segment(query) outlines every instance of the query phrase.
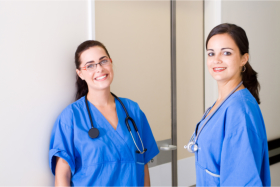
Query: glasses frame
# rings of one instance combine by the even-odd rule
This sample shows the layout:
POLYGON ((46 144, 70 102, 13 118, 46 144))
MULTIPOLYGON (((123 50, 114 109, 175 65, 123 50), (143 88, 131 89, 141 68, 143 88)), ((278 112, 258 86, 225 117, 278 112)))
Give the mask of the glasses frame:
MULTIPOLYGON (((105 59, 103 59, 98 63, 94 63, 92 64, 96 66, 96 67, 93 71, 96 69, 98 64, 102 67, 101 62, 105 59)), ((86 65, 87 67, 87 64, 85 65, 81 68, 83 70, 87 70, 86 65)), ((110 61, 112 64, 112 59, 110 58, 108 58, 110 61)))

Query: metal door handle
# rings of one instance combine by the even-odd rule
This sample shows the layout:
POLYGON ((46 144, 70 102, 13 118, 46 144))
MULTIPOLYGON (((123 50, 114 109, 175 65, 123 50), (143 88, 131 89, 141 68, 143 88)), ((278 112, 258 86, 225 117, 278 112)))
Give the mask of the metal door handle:
POLYGON ((160 150, 167 151, 176 150, 177 148, 177 146, 175 145, 166 145, 168 146, 164 146, 160 147, 160 150))

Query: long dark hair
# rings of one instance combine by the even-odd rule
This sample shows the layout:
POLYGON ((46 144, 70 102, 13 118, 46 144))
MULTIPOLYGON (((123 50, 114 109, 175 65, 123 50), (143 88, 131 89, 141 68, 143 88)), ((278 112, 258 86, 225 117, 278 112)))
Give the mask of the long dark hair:
MULTIPOLYGON (((207 38, 206 43, 206 48, 207 50, 207 45, 211 37, 218 34, 222 34, 226 33, 230 35, 235 42, 239 49, 241 55, 243 55, 246 53, 250 54, 249 53, 249 42, 245 31, 240 27, 234 24, 225 23, 219 25, 212 29, 207 38)), ((260 104, 260 100, 259 95, 260 85, 257 79, 257 72, 253 70, 252 66, 250 65, 249 60, 245 65, 246 70, 244 71, 246 72, 241 72, 241 74, 244 86, 249 90, 259 104, 260 104)))
MULTIPOLYGON (((80 71, 81 60, 80 62, 80 57, 82 53, 83 52, 88 49, 92 47, 96 47, 97 46, 103 48, 110 59, 110 56, 106 48, 101 42, 94 40, 87 40, 79 45, 76 50, 75 55, 75 61, 76 69, 79 69, 80 71)), ((77 74, 76 77, 76 86, 77 90, 75 100, 77 100, 84 96, 88 93, 88 86, 85 80, 82 80, 77 74)))

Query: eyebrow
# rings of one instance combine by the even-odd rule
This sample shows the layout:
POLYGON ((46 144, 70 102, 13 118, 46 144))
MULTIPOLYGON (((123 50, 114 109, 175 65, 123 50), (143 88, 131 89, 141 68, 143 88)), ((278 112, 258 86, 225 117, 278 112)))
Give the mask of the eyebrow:
MULTIPOLYGON (((220 49, 223 50, 227 49, 234 50, 231 48, 228 47, 220 49)), ((215 51, 212 49, 207 49, 207 51, 215 51)))
MULTIPOLYGON (((107 57, 108 56, 104 56, 100 58, 99 57, 99 61, 107 57)), ((93 61, 89 61, 85 63, 85 65, 89 63, 93 63, 95 61, 91 60, 93 61)))

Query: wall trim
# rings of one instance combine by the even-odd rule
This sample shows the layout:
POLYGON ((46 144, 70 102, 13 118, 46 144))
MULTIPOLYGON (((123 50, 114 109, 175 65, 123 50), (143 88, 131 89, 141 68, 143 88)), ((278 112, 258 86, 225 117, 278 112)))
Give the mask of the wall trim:
MULTIPOLYGON (((222 2, 221 0, 217 0, 211 1, 205 0, 204 3, 204 39, 205 41, 206 40, 209 33, 214 27, 222 23, 222 2)), ((204 103, 205 109, 209 107, 214 103, 218 96, 218 89, 216 81, 215 81, 209 73, 207 67, 206 61, 207 59, 207 55, 205 51, 205 48, 203 48, 204 52, 204 67, 205 65, 204 72, 204 103)), ((203 46, 205 46, 205 42, 204 40, 204 44, 203 46)))
POLYGON ((95 12, 95 0, 88 0, 87 3, 88 13, 87 17, 88 21, 88 40, 95 40, 95 12))

